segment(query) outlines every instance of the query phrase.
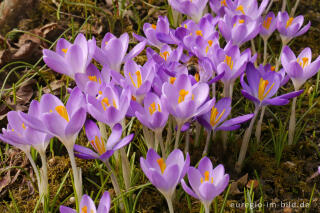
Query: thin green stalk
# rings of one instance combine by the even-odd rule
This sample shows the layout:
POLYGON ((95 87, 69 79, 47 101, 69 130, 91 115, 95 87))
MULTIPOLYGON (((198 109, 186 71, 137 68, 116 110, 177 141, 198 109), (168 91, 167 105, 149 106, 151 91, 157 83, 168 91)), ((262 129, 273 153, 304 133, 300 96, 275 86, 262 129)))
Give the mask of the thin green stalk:
POLYGON ((205 148, 204 148, 202 156, 206 156, 208 152, 209 145, 211 137, 211 131, 208 131, 207 134, 205 148))

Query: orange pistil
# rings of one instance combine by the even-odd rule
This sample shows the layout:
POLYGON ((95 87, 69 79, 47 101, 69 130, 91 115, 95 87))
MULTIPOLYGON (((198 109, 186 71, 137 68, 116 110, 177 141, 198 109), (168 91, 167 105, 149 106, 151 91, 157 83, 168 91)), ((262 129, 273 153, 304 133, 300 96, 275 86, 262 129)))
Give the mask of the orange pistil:
POLYGON ((63 118, 64 118, 68 123, 69 121, 68 113, 66 107, 61 105, 62 106, 59 106, 55 107, 55 109, 59 115, 63 118))
POLYGON ((106 150, 103 139, 101 137, 100 140, 98 136, 95 136, 94 140, 91 140, 90 142, 91 144, 97 152, 101 155, 106 152, 106 150))
POLYGON ((272 17, 268 17, 265 21, 264 19, 263 26, 263 27, 267 29, 267 31, 270 27, 272 19, 272 17))
POLYGON ((293 17, 290 17, 287 22, 286 27, 287 28, 292 25, 292 23, 294 19, 293 17))
POLYGON ((265 91, 269 83, 269 81, 267 80, 262 79, 264 78, 260 78, 259 86, 258 91, 258 97, 261 102, 269 93, 273 87, 274 85, 274 83, 272 84, 266 92, 265 91))
POLYGON ((164 160, 162 159, 164 158, 159 158, 157 161, 158 164, 162 173, 164 173, 164 172, 166 168, 166 164, 164 160))

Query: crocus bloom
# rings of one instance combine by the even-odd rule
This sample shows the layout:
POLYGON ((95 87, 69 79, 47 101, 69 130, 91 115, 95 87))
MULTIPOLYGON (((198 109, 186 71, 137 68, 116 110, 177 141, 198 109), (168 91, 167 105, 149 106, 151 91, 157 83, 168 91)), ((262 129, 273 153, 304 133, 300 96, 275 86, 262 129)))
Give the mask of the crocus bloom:
POLYGON ((247 71, 246 73, 248 84, 244 81, 244 75, 242 76, 240 81, 243 88, 241 91, 244 96, 248 99, 254 102, 257 106, 274 105, 284 105, 289 103, 289 99, 293 98, 301 94, 303 90, 292 92, 279 96, 272 98, 275 95, 279 88, 281 83, 281 75, 275 72, 269 72, 264 74, 260 72, 256 69, 252 63, 247 64, 247 71))
POLYGON ((282 65, 288 75, 292 81, 295 88, 295 90, 299 90, 302 85, 310 78, 315 75, 319 71, 320 67, 320 55, 314 62, 310 62, 312 61, 312 53, 310 48, 306 48, 302 50, 298 57, 296 57, 292 50, 287 46, 285 46, 281 55, 281 59, 282 65))
POLYGON ((110 85, 105 85, 101 90, 101 91, 97 97, 87 95, 87 109, 90 114, 97 120, 108 125, 112 128, 116 123, 121 123, 126 114, 130 104, 131 97, 131 93, 129 89, 122 89, 122 92, 114 86, 110 85))
POLYGON ((96 48, 96 42, 94 38, 87 41, 84 35, 80 33, 75 39, 73 44, 62 38, 58 40, 55 52, 47 49, 43 49, 43 59, 47 66, 56 72, 66 75, 74 79, 76 73, 85 73, 87 67, 91 62, 94 53, 96 48))
POLYGON ((106 142, 104 140, 101 136, 100 130, 96 124, 91 120, 87 120, 85 124, 86 135, 91 144, 95 151, 92 150, 77 144, 73 147, 76 152, 76 156, 83 159, 95 159, 99 158, 103 162, 107 161, 113 154, 117 150, 125 146, 130 143, 134 136, 134 134, 131 134, 121 139, 122 131, 122 126, 119 124, 114 125, 112 129, 112 133, 111 134, 106 142))
POLYGON ((217 16, 223 17, 225 14, 225 8, 232 4, 231 0, 209 0, 209 4, 212 11, 217 14, 217 16))
POLYGON ((209 158, 205 157, 200 160, 197 170, 195 167, 190 167, 187 172, 189 181, 191 189, 182 178, 181 183, 184 190, 190 195, 195 198, 200 200, 205 207, 207 213, 209 211, 209 207, 214 198, 223 192, 227 186, 229 182, 229 175, 225 174, 225 170, 223 165, 218 165, 217 167, 213 168, 212 164, 209 158))
POLYGON ((129 43, 129 37, 127 33, 122 34, 119 39, 112 34, 108 32, 104 37, 101 44, 101 48, 97 47, 95 53, 94 52, 94 57, 100 64, 104 65, 106 64, 113 70, 120 72, 121 64, 126 62, 128 60, 133 58, 139 54, 144 48, 146 44, 146 42, 144 41, 138 44, 127 54, 126 55, 129 43))
POLYGON ((110 82, 110 73, 111 71, 107 64, 103 68, 101 72, 98 69, 95 65, 91 64, 87 67, 86 73, 77 73, 75 76, 75 80, 78 88, 86 94, 90 95, 91 96, 96 96, 99 92, 99 90, 104 82, 106 84, 110 82))
POLYGON ((176 78, 172 78, 172 81, 164 83, 162 90, 162 97, 164 106, 170 114, 174 116, 177 122, 180 127, 191 118, 195 116, 200 116, 200 115, 209 111, 214 103, 212 100, 207 101, 208 96, 209 92, 209 88, 208 84, 199 82, 193 85, 192 84, 190 78, 186 75, 182 74, 176 78))
POLYGON ((242 15, 238 16, 238 15, 232 17, 227 15, 225 15, 223 19, 220 20, 218 24, 220 31, 222 35, 226 40, 228 43, 228 41, 232 41, 232 42, 240 47, 242 44, 254 38, 259 33, 260 29, 260 24, 259 20, 254 20, 248 17, 249 16, 242 15))
POLYGON ((151 183, 167 198, 169 197, 171 199, 177 185, 185 175, 190 164, 190 158, 188 152, 185 159, 181 150, 177 149, 173 150, 165 160, 157 154, 153 149, 149 149, 145 160, 142 156, 140 159, 140 164, 143 171, 151 183))
MULTIPOLYGON (((102 196, 97 210, 92 199, 87 195, 83 195, 80 204, 80 212, 83 213, 108 213, 110 209, 111 203, 111 201, 109 193, 106 190, 102 196)), ((77 211, 68 207, 64 206, 60 206, 60 213, 76 213, 77 211)))
POLYGON ((150 92, 145 96, 144 101, 144 108, 139 105, 140 107, 137 110, 135 114, 140 122, 144 125, 153 130, 153 131, 162 130, 164 126, 165 126, 168 119, 168 113, 161 102, 160 98, 154 93, 150 92))
POLYGON ((77 136, 83 125, 85 121, 86 117, 85 102, 85 98, 83 94, 79 88, 74 88, 67 102, 66 106, 62 103, 60 99, 55 96, 51 94, 47 94, 43 95, 39 103, 35 103, 36 109, 34 109, 37 113, 32 114, 28 114, 20 113, 22 120, 29 126, 35 129, 55 136, 65 145, 67 149, 73 149, 77 136))
POLYGON ((143 26, 143 30, 146 37, 147 38, 145 38, 134 33, 133 34, 134 37, 138 40, 142 42, 142 41, 147 40, 147 44, 153 46, 154 46, 160 49, 163 45, 163 43, 162 42, 158 40, 157 35, 164 36, 169 36, 170 32, 169 22, 167 17, 165 16, 160 16, 159 15, 156 26, 155 24, 145 23, 143 26))
MULTIPOLYGON (((260 64, 258 70, 258 71, 262 73, 263 76, 265 73, 272 72, 276 72, 275 69, 275 66, 271 66, 270 64, 267 64, 263 66, 263 64, 260 64)), ((285 69, 282 69, 278 71, 277 72, 279 75, 280 73, 281 79, 280 87, 286 84, 290 78, 289 77, 286 73, 285 69)))
POLYGON ((277 28, 280 34, 283 44, 287 45, 289 41, 293 38, 301 35, 307 32, 311 25, 310 21, 309 20, 308 24, 303 27, 302 26, 304 21, 304 17, 301 15, 294 18, 295 17, 289 17, 288 13, 286 11, 284 12, 279 12, 277 18, 277 28))
POLYGON ((203 14, 203 10, 204 10, 207 4, 208 0, 196 0, 192 1, 188 0, 170 0, 168 1, 172 8, 190 17, 196 22, 198 22, 201 18, 203 14))
POLYGON ((231 111, 231 99, 229 98, 222 98, 216 103, 214 105, 210 111, 204 114, 198 118, 198 121, 209 131, 216 131, 220 130, 227 131, 231 131, 240 128, 240 124, 245 122, 249 120, 253 117, 253 114, 250 114, 241 116, 225 121, 228 117, 231 111))
POLYGON ((276 29, 277 25, 277 21, 273 12, 269 12, 264 19, 260 29, 260 36, 264 39, 268 39, 276 29))
MULTIPOLYGON (((260 18, 263 12, 267 6, 269 1, 270 0, 263 0, 259 8, 257 0, 236 0, 234 1, 228 1, 229 4, 228 5, 226 8, 226 14, 227 12, 230 16, 239 15, 245 15, 251 18, 252 20, 256 20, 260 18)), ((227 4, 227 1, 220 1, 224 4, 227 4)))

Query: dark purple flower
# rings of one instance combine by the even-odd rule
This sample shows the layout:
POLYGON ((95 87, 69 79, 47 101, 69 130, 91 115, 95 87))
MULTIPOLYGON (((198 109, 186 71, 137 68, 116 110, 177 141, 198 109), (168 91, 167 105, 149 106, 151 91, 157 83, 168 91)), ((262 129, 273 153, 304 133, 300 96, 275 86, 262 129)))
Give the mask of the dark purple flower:
POLYGON ((56 72, 66 75, 74 79, 76 73, 85 73, 86 69, 91 62, 94 53, 96 48, 96 42, 94 38, 87 41, 84 35, 80 33, 75 39, 73 44, 69 43, 68 41, 62 38, 58 40, 55 52, 47 49, 43 49, 43 59, 47 66, 56 72))
POLYGON ((277 92, 280 86, 281 82, 281 75, 276 72, 260 73, 251 62, 247 66, 246 78, 247 77, 248 84, 244 81, 244 76, 243 74, 240 81, 243 88, 241 91, 244 96, 248 99, 254 102, 257 106, 274 105, 284 105, 289 103, 289 99, 293 98, 301 94, 303 90, 293 92, 272 98, 277 92))
POLYGON ((113 154, 117 150, 125 146, 133 140, 134 134, 131 134, 121 139, 122 131, 122 127, 119 123, 113 126, 111 134, 105 143, 106 139, 101 136, 100 130, 96 124, 91 120, 87 120, 85 124, 85 129, 86 135, 91 145, 95 151, 92 151, 91 149, 75 144, 74 149, 76 153, 75 155, 80 158, 85 159, 95 159, 99 158, 101 161, 106 162, 113 154))

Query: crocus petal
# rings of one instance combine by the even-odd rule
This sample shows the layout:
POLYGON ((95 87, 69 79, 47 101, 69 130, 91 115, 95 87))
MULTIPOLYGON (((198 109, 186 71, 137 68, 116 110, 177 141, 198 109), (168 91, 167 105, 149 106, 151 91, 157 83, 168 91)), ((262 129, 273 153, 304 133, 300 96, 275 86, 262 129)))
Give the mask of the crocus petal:
POLYGON ((111 203, 111 199, 108 191, 106 191, 101 198, 100 201, 98 208, 97 213, 108 213, 110 209, 111 203))
POLYGON ((76 210, 73 209, 65 206, 60 206, 59 211, 60 209, 60 213, 76 213, 76 210))
POLYGON ((181 185, 185 192, 186 192, 191 196, 197 199, 200 199, 193 191, 185 182, 182 178, 181 183, 181 185))
POLYGON ((67 125, 65 130, 65 134, 67 137, 78 133, 81 129, 85 122, 86 118, 86 110, 82 108, 79 109, 79 110, 75 112, 73 117, 71 119, 67 125))
POLYGON ((80 145, 75 144, 74 147, 74 151, 79 153, 79 154, 83 156, 87 156, 88 158, 85 159, 95 159, 99 157, 99 155, 97 153, 90 149, 80 145))
POLYGON ((96 208, 94 202, 92 200, 88 195, 84 194, 82 197, 80 204, 80 209, 82 209, 86 208, 87 210, 87 212, 94 213, 96 213, 96 208))

